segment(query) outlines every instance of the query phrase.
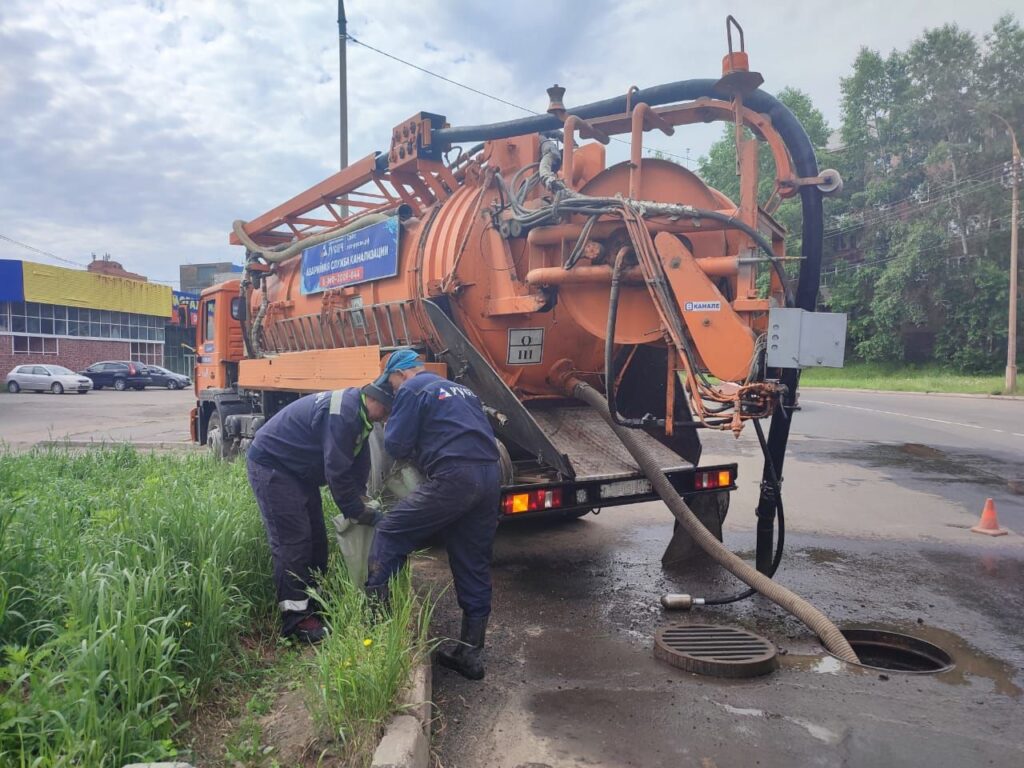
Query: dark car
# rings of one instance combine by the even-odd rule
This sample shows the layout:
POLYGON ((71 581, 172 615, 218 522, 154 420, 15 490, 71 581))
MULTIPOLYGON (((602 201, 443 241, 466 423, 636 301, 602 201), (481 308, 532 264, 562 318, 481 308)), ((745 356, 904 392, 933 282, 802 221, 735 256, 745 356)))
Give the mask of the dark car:
POLYGON ((123 391, 129 388, 140 390, 153 383, 144 364, 134 361, 102 361, 94 364, 80 373, 92 380, 94 389, 99 390, 106 386, 110 386, 119 391, 123 391))
POLYGON ((174 390, 181 389, 191 385, 191 380, 188 376, 173 372, 160 366, 149 365, 148 368, 148 374, 152 382, 152 386, 162 386, 174 390))

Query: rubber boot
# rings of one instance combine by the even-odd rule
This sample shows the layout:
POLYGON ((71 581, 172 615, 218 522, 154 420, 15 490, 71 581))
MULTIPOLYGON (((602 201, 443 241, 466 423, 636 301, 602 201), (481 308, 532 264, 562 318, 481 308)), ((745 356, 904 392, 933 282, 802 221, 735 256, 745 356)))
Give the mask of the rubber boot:
POLYGON ((438 651, 437 660, 443 666, 457 672, 468 679, 475 680, 483 679, 485 672, 482 657, 482 652, 484 647, 488 617, 468 617, 463 614, 460 641, 451 652, 438 651))

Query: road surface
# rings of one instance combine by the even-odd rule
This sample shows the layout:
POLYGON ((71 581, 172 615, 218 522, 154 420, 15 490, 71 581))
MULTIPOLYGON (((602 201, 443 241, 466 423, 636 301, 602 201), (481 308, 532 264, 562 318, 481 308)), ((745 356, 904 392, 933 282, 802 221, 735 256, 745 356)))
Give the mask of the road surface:
MULTIPOLYGON (((560 526, 506 525, 498 536, 494 566, 496 593, 488 651, 488 679, 475 685, 435 666, 434 691, 441 717, 435 763, 443 768, 610 766, 1018 766, 1024 764, 1024 722, 1021 718, 1024 658, 1024 539, 1016 533, 995 539, 970 533, 986 497, 994 497, 1003 525, 1023 531, 1024 401, 804 390, 784 471, 789 547, 778 577, 843 625, 863 624, 906 631, 936 642, 954 655, 957 667, 941 675, 886 674, 844 666, 825 654, 807 629, 759 597, 731 607, 668 618, 657 604, 661 593, 675 591, 707 595, 735 592, 737 583, 714 568, 663 569, 659 558, 671 531, 671 517, 659 503, 616 509, 560 526), (685 674, 652 658, 653 632, 671 620, 737 624, 767 636, 785 652, 779 672, 754 681, 724 681, 685 674)), ((760 463, 755 436, 745 433, 738 443, 727 433, 706 440, 706 462, 739 456, 741 480, 726 526, 726 544, 751 558, 760 463)), ((434 613, 437 630, 457 634, 458 609, 449 590, 434 613)), ((443 551, 418 565, 441 586, 448 581, 443 551)))
POLYGON ((0 394, 0 442, 16 449, 25 449, 41 442, 70 440, 76 443, 129 441, 144 446, 187 446, 189 439, 188 413, 195 403, 195 397, 191 390, 174 391, 148 388, 142 391, 129 390, 121 393, 111 389, 90 392, 84 395, 39 393, 0 394))
MULTIPOLYGON (((917 766, 1024 765, 1024 678, 1024 539, 1017 533, 993 539, 970 533, 986 497, 993 497, 1003 525, 1024 533, 1024 401, 804 390, 784 470, 788 549, 778 578, 844 624, 867 624, 901 629, 935 641, 955 656, 957 667, 941 675, 912 676, 847 668, 825 655, 804 627, 761 599, 672 619, 738 624, 769 637, 784 651, 781 670, 764 679, 728 682, 687 675, 652 658, 652 633, 669 620, 658 607, 659 595, 672 590, 704 595, 732 593, 737 583, 714 568, 663 569, 659 560, 673 521, 660 503, 621 508, 561 525, 508 525, 500 532, 495 554, 496 597, 488 648, 488 679, 474 684, 436 667, 434 695, 439 705, 435 763, 443 768, 577 766, 917 766)), ((130 440, 144 446, 186 446, 191 392, 148 391, 61 396, 0 394, 0 441, 19 449, 66 437, 77 442, 130 440)), ((738 442, 728 433, 707 436, 704 462, 739 461, 740 479, 726 526, 726 544, 750 558, 760 465, 756 438, 747 430, 738 442)), ((434 631, 456 635, 459 615, 450 588, 440 599, 434 631)), ((440 590, 449 582, 443 551, 418 563, 418 572, 440 590)))

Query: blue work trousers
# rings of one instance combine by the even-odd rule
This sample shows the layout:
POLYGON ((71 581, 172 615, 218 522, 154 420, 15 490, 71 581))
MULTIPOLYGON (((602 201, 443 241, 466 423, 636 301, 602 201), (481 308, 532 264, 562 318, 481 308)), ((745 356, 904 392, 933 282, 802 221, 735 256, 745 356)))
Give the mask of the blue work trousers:
POLYGON ((388 581, 403 565, 407 556, 436 534, 441 534, 446 547, 459 605, 468 617, 485 617, 490 614, 492 589, 490 568, 495 534, 499 518, 500 477, 497 463, 456 464, 438 469, 386 514, 376 528, 369 558, 369 573, 366 586, 368 594, 386 599, 388 581))
POLYGON ((316 575, 327 569, 328 543, 319 486, 302 480, 288 472, 248 461, 247 466, 249 480, 262 516, 273 560, 273 575, 282 622, 282 635, 290 635, 303 618, 318 610, 319 606, 309 598, 307 590, 316 586, 316 575))

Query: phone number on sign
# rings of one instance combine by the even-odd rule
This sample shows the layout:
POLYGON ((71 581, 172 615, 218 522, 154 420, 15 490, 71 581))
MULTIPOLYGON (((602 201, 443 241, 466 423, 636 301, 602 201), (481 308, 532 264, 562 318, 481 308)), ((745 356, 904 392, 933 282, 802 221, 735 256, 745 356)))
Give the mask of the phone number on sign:
POLYGON ((330 288, 362 280, 364 275, 364 269, 359 267, 331 274, 321 276, 318 285, 321 288, 330 288))

